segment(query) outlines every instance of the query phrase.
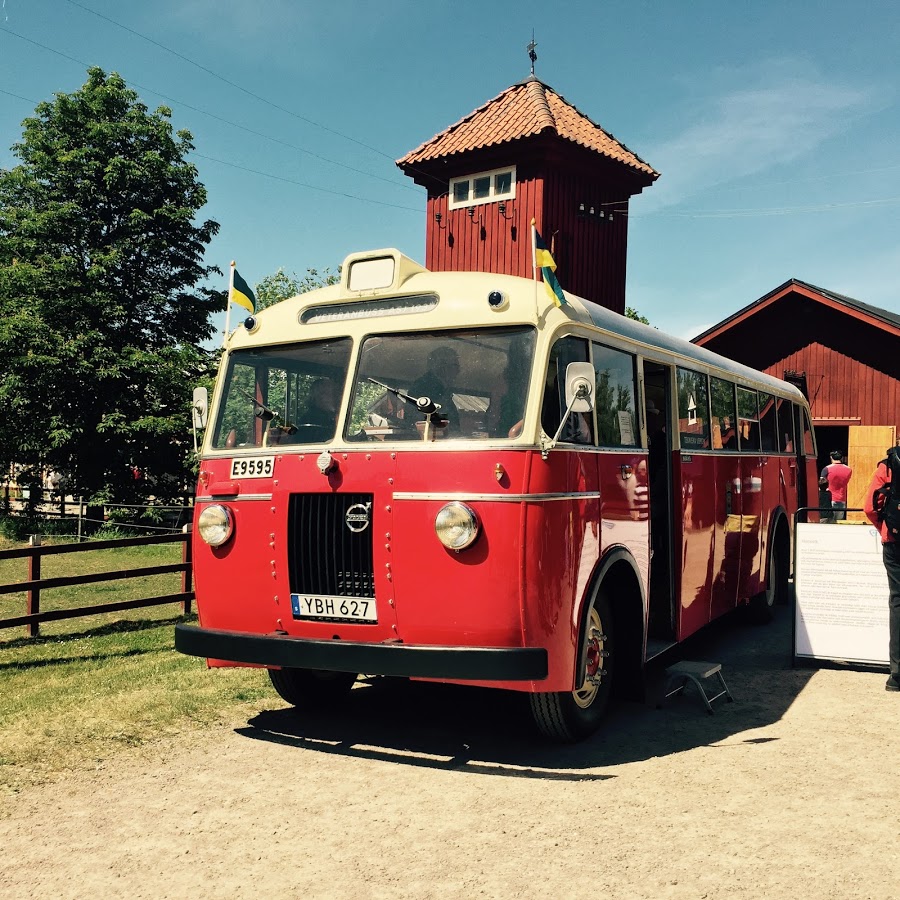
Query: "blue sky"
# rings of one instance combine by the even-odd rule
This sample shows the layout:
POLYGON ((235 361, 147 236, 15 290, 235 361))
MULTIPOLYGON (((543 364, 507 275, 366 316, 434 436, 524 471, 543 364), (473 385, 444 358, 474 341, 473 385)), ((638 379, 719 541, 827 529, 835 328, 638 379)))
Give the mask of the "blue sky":
POLYGON ((149 107, 171 106, 174 126, 193 132, 196 164, 210 200, 203 214, 222 224, 207 258, 226 272, 231 258, 251 285, 278 269, 335 268, 349 252, 392 245, 421 262, 424 258, 425 194, 398 170, 393 161, 530 73, 526 46, 535 28, 538 76, 662 173, 656 184, 631 201, 627 301, 664 330, 689 338, 794 277, 900 313, 900 5, 895 2, 745 2, 648 0, 540 3, 457 0, 453 5, 407 0, 306 2, 302 0, 0 0, 0 167, 16 164, 9 149, 37 102, 82 86, 88 64, 119 72, 149 107))

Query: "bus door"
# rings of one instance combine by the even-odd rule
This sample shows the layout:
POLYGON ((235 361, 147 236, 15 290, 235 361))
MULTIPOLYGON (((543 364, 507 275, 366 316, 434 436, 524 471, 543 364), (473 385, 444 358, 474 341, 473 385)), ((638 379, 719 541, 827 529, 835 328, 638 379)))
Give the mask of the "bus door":
POLYGON ((740 497, 741 531, 740 568, 738 594, 739 599, 746 599, 758 593, 764 586, 761 582, 760 561, 762 557, 762 528, 764 516, 763 495, 764 473, 766 458, 762 456, 758 391, 738 386, 737 393, 738 427, 741 456, 741 493, 740 497))
MULTIPOLYGON (((808 411, 805 407, 795 404, 796 452, 797 478, 797 497, 798 507, 818 506, 818 477, 815 442, 808 411)), ((811 513, 808 520, 815 522, 819 521, 819 513, 811 513)))
POLYGON ((642 448, 636 380, 637 371, 635 354, 593 342, 592 356, 595 373, 596 444, 601 450, 598 456, 601 499, 601 521, 604 548, 614 545, 627 547, 637 564, 644 586, 649 583, 649 484, 647 452, 642 448))
POLYGON ((799 490, 797 444, 795 433, 795 418, 791 401, 780 397, 775 397, 777 435, 776 446, 779 453, 781 502, 789 516, 793 516, 799 506, 798 499, 799 490))
POLYGON ((673 549, 676 539, 673 497, 672 437, 672 367, 647 360, 642 360, 644 416, 648 453, 648 465, 651 555, 650 568, 648 640, 673 640, 677 634, 678 622, 675 609, 676 583, 673 561, 673 549))
POLYGON ((740 570, 741 530, 741 493, 743 484, 738 439, 735 386, 732 382, 711 376, 710 386, 712 450, 717 451, 714 487, 715 495, 715 538, 712 569, 711 620, 736 607, 740 570))
POLYGON ((681 501, 681 542, 676 559, 680 558, 680 588, 681 618, 679 636, 683 639, 709 622, 711 605, 711 593, 716 556, 716 520, 717 498, 715 489, 717 457, 711 453, 708 379, 706 374, 679 367, 677 371, 678 437, 680 472, 680 485, 676 481, 676 498, 680 487, 681 501))

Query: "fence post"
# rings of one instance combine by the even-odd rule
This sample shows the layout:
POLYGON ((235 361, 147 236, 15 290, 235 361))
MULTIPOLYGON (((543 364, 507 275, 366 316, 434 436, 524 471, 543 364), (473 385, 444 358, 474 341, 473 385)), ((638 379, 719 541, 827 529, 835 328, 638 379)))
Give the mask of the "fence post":
MULTIPOLYGON (((28 577, 29 581, 36 581, 41 579, 41 555, 39 549, 41 545, 41 535, 37 534, 29 537, 29 546, 37 549, 35 553, 29 554, 28 577)), ((27 615, 40 613, 40 588, 32 588, 27 591, 27 615)), ((39 622, 31 622, 26 627, 29 637, 38 637, 40 628, 39 622)))
MULTIPOLYGON (((192 541, 191 524, 185 524, 182 529, 182 533, 186 536, 183 544, 182 561, 185 565, 185 569, 182 573, 182 593, 189 593, 192 589, 192 541)), ((182 613, 188 616, 191 612, 191 602, 189 598, 182 602, 182 613)))
POLYGON ((80 543, 82 536, 82 527, 83 505, 83 496, 79 496, 78 501, 77 537, 77 542, 80 543))

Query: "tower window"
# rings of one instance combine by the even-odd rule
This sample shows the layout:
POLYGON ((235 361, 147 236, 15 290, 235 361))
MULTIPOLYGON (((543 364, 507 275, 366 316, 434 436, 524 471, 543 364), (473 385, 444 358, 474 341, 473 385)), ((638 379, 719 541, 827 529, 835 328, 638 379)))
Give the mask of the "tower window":
POLYGON ((477 205, 515 198, 516 167, 488 171, 450 179, 450 188, 449 208, 452 209, 477 205))

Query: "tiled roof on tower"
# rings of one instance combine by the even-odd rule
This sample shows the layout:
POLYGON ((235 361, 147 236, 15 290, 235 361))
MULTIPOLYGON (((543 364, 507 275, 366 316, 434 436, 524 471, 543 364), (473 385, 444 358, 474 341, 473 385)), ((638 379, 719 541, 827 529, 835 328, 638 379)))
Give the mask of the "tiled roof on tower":
POLYGON ((499 145, 538 135, 549 130, 561 138, 623 164, 656 180, 658 172, 568 102, 551 88, 533 75, 503 91, 499 95, 397 161, 397 165, 403 169, 425 162, 475 150, 499 145))

